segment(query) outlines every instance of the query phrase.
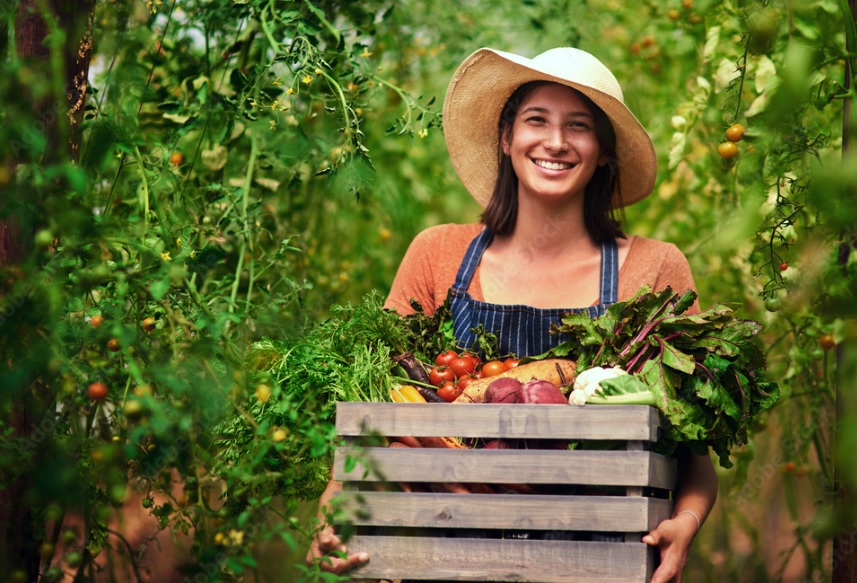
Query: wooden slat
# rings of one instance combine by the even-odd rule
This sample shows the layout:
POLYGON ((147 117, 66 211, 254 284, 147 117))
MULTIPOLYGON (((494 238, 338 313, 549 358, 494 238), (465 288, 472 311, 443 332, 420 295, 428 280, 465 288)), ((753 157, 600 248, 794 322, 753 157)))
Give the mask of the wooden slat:
POLYGON ((647 581, 653 560, 653 555, 644 543, 620 543, 577 541, 499 540, 450 538, 379 537, 355 536, 348 541, 349 552, 367 551, 370 555, 370 561, 352 573, 356 578, 385 579, 406 578, 412 580, 505 581, 567 583, 630 583, 647 581))
POLYGON ((367 448, 362 451, 340 446, 336 451, 334 461, 334 478, 342 481, 443 482, 561 484, 616 486, 647 486, 672 490, 676 477, 676 465, 674 459, 646 451, 527 450, 384 448, 367 448), (345 461, 350 455, 356 458, 355 468, 345 472, 345 461))
POLYGON ((379 492, 349 492, 340 492, 337 497, 349 523, 362 526, 412 527, 421 528, 463 528, 619 532, 631 531, 644 532, 652 530, 663 520, 670 517, 672 501, 655 498, 608 496, 474 494, 379 492))
POLYGON ((354 403, 338 402, 337 406, 336 425, 337 433, 342 436, 353 436, 373 433, 389 436, 445 436, 487 438, 528 438, 656 441, 660 417, 656 407, 621 405, 594 405, 582 407, 555 405, 507 404, 458 404, 354 403))

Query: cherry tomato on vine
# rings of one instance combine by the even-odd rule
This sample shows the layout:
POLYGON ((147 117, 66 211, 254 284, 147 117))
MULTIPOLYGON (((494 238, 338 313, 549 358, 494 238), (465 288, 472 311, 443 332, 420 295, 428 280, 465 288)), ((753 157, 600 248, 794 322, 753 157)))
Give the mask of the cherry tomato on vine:
POLYGON ((448 366, 451 362, 460 356, 453 350, 448 350, 448 351, 441 353, 436 357, 435 362, 437 366, 448 366))
POLYGON ((516 367, 519 366, 520 360, 521 359, 513 358, 509 358, 503 361, 505 366, 507 370, 511 370, 511 369, 516 367))
POLYGON ((102 401, 107 397, 108 393, 108 388, 104 383, 100 382, 94 382, 89 385, 87 390, 87 394, 90 399, 94 401, 102 401))
POLYGON ((498 375, 506 371, 507 369, 504 363, 500 361, 495 360, 484 363, 481 369, 484 377, 490 377, 498 375))
POLYGON ((832 350, 836 345, 836 341, 833 335, 834 334, 826 333, 820 336, 818 340, 820 347, 824 350, 832 350))
POLYGON ((781 271, 785 271, 789 268, 789 264, 786 262, 782 262, 779 267, 781 271))
POLYGON ((184 155, 180 152, 176 151, 171 154, 170 159, 170 163, 175 166, 178 166, 182 164, 184 160, 184 155))
POLYGON ((731 142, 737 142, 742 140, 745 132, 745 129, 743 125, 739 123, 735 123, 728 128, 725 133, 727 139, 731 142))
POLYGON ((451 368, 444 366, 436 366, 431 369, 429 376, 430 380, 434 385, 439 386, 446 382, 455 380, 455 374, 451 368))
POLYGON ((719 144, 718 149, 718 153, 720 157, 727 160, 734 158, 738 153, 738 149, 734 142, 727 141, 719 144))
POLYGON ((475 358, 460 357, 452 361, 449 366, 456 378, 460 378, 474 372, 477 365, 475 358))
POLYGON ((107 349, 112 352, 116 352, 120 350, 121 347, 117 338, 110 338, 107 343, 107 349))
POLYGON ((457 380, 457 384, 458 388, 462 390, 462 391, 466 389, 469 384, 477 378, 472 375, 467 375, 457 380))
POLYGON ((146 331, 149 332, 155 329, 156 321, 153 317, 148 317, 143 319, 141 323, 142 328, 146 331))
POLYGON ((99 314, 95 314, 97 315, 93 315, 90 319, 90 325, 94 328, 98 328, 102 325, 104 321, 104 317, 99 314))
POLYGON ((452 402, 462 393, 462 389, 457 386, 454 382, 449 381, 444 383, 439 387, 437 392, 439 396, 448 402, 452 402))

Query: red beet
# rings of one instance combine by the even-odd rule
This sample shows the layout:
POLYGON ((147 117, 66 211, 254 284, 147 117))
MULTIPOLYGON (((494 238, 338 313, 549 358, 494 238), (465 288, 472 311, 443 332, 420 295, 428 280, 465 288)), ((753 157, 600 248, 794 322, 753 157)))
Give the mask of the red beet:
POLYGON ((548 381, 534 379, 522 385, 517 393, 517 402, 529 404, 568 404, 568 400, 556 385, 548 381))
POLYGON ((516 379, 508 377, 501 377, 491 382, 486 389, 484 399, 484 403, 513 403, 517 402, 517 393, 522 386, 522 383, 516 379))

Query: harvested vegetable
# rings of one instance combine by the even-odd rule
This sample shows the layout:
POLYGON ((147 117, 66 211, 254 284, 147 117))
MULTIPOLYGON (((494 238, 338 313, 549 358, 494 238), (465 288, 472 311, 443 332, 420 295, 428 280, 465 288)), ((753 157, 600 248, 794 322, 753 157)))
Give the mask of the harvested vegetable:
POLYGON ((523 384, 517 391, 517 402, 527 404, 567 404, 567 400, 565 396, 557 386, 549 381, 534 379, 523 384))
POLYGON ((492 381, 488 386, 485 393, 484 398, 484 403, 513 403, 517 402, 517 394, 522 385, 519 380, 509 377, 503 377, 492 381))
POLYGON ((534 379, 549 381, 557 386, 563 385, 566 377, 572 379, 576 368, 575 362, 567 358, 545 358, 519 365, 493 377, 478 379, 470 382, 462 394, 455 402, 483 402, 488 386, 499 378, 512 378, 524 383, 534 379))
POLYGON ((718 455, 721 467, 731 467, 730 449, 748 443, 751 423, 757 415, 773 406, 779 397, 777 383, 765 380, 765 358, 754 338, 762 326, 757 322, 738 318, 730 306, 716 305, 696 315, 684 314, 697 298, 692 290, 679 295, 668 288, 658 293, 644 287, 633 299, 611 305, 603 316, 592 319, 585 315, 567 314, 553 331, 565 338, 560 345, 537 358, 542 359, 569 358, 577 361, 578 370, 585 371, 593 367, 619 367, 629 374, 599 381, 601 394, 589 398, 587 402, 654 405, 661 411, 665 421, 665 436, 657 444, 668 453, 679 443, 685 443, 696 453, 704 454, 709 446, 718 455))

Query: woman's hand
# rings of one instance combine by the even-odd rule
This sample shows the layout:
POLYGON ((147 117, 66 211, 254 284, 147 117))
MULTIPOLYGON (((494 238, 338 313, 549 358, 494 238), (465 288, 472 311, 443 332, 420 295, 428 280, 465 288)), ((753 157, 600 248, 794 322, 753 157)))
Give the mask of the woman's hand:
POLYGON ((651 546, 655 546, 659 548, 661 563, 653 575, 650 583, 680 583, 682 579, 682 572, 687 560, 689 549, 697 530, 698 526, 695 518, 690 513, 683 513, 675 516, 674 518, 662 521, 657 528, 643 537, 642 541, 651 546))
POLYGON ((332 526, 328 526, 318 531, 314 537, 306 558, 308 564, 318 563, 323 571, 339 574, 361 564, 366 563, 369 559, 368 553, 364 552, 348 555, 346 547, 335 533, 332 526))

